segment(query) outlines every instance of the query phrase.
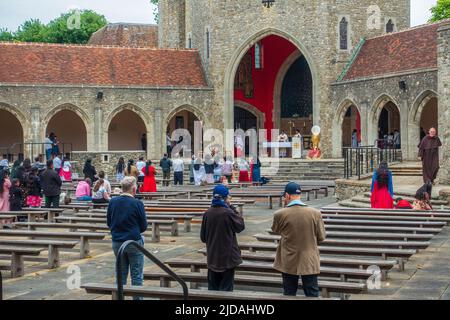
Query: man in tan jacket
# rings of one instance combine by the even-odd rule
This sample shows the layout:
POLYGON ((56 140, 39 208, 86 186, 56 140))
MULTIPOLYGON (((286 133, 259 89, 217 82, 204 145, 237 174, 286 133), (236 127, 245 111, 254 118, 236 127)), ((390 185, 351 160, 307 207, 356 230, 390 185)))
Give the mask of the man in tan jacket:
POLYGON ((280 210, 275 213, 272 228, 273 233, 281 235, 281 239, 278 246, 274 264, 274 268, 282 273, 284 291, 284 295, 293 296, 297 295, 299 276, 301 276, 304 292, 307 297, 319 297, 318 276, 320 273, 320 259, 318 247, 318 243, 323 241, 326 236, 324 224, 322 220, 320 211, 308 207, 300 200, 301 196, 301 188, 299 184, 291 182, 285 186, 284 199, 286 208, 280 210))

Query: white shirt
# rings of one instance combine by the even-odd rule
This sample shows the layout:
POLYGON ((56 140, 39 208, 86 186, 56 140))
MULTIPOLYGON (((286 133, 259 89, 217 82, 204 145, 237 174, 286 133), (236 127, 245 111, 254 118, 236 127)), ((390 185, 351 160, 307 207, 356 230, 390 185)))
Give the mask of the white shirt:
POLYGON ((184 163, 182 159, 175 159, 171 162, 173 163, 174 172, 183 172, 184 170, 184 163))
POLYGON ((52 148, 53 141, 49 138, 47 136, 47 139, 46 137, 44 141, 45 145, 45 149, 47 150, 52 148))
POLYGON ((241 161, 240 163, 239 161, 238 167, 239 165, 239 170, 242 171, 247 171, 249 170, 249 166, 247 162, 245 161, 241 161))
POLYGON ((8 160, 6 159, 2 159, 0 162, 0 166, 3 167, 8 167, 9 165, 8 160))
POLYGON ((146 165, 147 164, 143 161, 139 161, 136 163, 136 167, 138 171, 140 176, 145 176, 145 175, 142 171, 142 170, 146 165))
POLYGON ((53 159, 53 163, 54 169, 60 169, 62 164, 62 161, 61 160, 58 156, 53 159))

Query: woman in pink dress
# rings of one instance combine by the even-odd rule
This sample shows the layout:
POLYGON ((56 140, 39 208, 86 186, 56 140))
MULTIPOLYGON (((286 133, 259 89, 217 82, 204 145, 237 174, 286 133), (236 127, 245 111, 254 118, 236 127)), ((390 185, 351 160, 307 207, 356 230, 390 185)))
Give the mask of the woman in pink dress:
POLYGON ((72 181, 71 165, 70 161, 68 161, 67 157, 65 157, 62 164, 60 172, 60 176, 62 181, 72 181))
POLYGON ((10 211, 10 207, 9 194, 10 193, 11 183, 9 179, 8 171, 6 170, 0 170, 0 212, 5 212, 10 211))

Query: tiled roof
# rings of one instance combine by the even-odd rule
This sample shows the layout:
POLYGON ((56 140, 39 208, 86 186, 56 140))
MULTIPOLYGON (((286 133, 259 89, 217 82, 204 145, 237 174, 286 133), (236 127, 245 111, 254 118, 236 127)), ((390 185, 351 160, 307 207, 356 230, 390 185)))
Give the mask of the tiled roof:
POLYGON ((445 22, 431 24, 425 25, 373 38, 367 39, 362 48, 343 79, 344 81, 399 73, 422 69, 437 68, 437 29, 445 22))
POLYGON ((92 35, 88 43, 90 45, 108 45, 130 47, 149 47, 158 48, 158 25, 118 23, 109 24, 99 30, 92 35))
POLYGON ((111 47, 22 43, 0 42, 0 83, 39 84, 86 85, 148 86, 155 87, 207 87, 199 53, 193 50, 111 47))

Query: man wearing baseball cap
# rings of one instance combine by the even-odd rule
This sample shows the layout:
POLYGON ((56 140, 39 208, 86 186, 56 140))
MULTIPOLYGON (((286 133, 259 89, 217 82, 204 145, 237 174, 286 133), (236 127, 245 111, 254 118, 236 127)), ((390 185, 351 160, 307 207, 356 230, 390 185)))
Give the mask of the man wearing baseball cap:
POLYGON ((320 259, 318 247, 318 243, 323 241, 326 236, 324 224, 321 215, 320 211, 309 207, 301 201, 301 185, 291 182, 286 185, 283 195, 286 207, 276 212, 274 215, 272 230, 274 234, 280 235, 281 237, 276 253, 274 268, 282 273, 284 293, 284 295, 292 296, 296 296, 299 283, 299 277, 301 276, 304 293, 308 297, 319 297, 318 276, 320 273, 320 259))
POLYGON ((208 289, 218 291, 233 291, 234 287, 234 280, 235 268, 242 263, 241 254, 237 241, 236 234, 242 232, 245 228, 245 226, 243 218, 232 204, 227 187, 223 185, 217 185, 213 191, 213 196, 212 205, 209 210, 204 213, 200 235, 201 241, 206 244, 207 254, 208 278, 208 289))

